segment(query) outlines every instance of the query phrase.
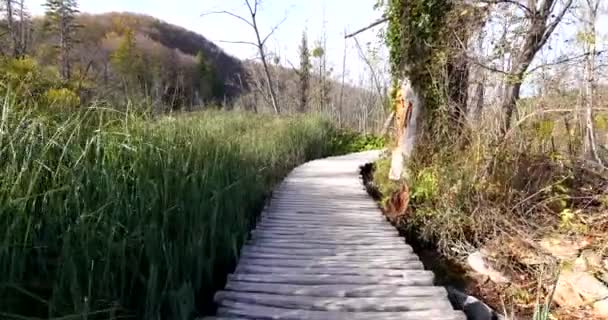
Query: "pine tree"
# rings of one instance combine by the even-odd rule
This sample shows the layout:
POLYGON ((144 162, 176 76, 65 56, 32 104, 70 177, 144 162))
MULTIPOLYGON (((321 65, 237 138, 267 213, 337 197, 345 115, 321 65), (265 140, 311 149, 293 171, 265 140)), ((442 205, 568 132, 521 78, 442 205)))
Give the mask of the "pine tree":
POLYGON ((301 44, 299 49, 300 53, 300 68, 299 72, 300 84, 300 101, 299 112, 306 112, 308 106, 308 102, 310 83, 311 64, 310 57, 310 51, 308 47, 308 40, 305 31, 302 36, 301 44))
POLYGON ((112 66, 116 69, 117 73, 121 75, 126 85, 134 87, 138 84, 138 80, 144 68, 142 57, 137 47, 134 31, 129 28, 125 28, 123 39, 116 51, 112 54, 111 59, 112 66))
POLYGON ((203 52, 199 51, 196 57, 196 76, 197 78, 195 82, 198 84, 198 88, 201 100, 205 100, 209 98, 213 95, 213 76, 212 71, 208 62, 203 52))
POLYGON ((74 46, 77 42, 76 37, 76 30, 80 27, 76 22, 76 15, 79 14, 77 0, 47 0, 45 6, 47 10, 46 15, 49 20, 49 29, 59 37, 57 47, 59 51, 60 60, 61 74, 64 80, 69 80, 71 76, 71 72, 70 53, 74 46))

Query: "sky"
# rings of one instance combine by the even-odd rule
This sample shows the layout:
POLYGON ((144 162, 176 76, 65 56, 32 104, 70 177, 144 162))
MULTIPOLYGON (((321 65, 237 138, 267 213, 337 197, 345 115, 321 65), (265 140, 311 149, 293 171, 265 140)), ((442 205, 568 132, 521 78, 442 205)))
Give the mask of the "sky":
MULTIPOLYGON (((262 0, 258 21, 262 34, 266 34, 277 24, 286 19, 279 27, 268 43, 268 50, 280 55, 282 64, 286 66, 299 64, 298 49, 303 31, 307 31, 311 45, 322 36, 324 27, 327 35, 327 54, 329 65, 335 69, 334 75, 342 74, 342 68, 345 42, 344 31, 353 31, 365 26, 379 18, 381 13, 373 9, 376 0, 262 0)), ((123 11, 144 13, 191 30, 201 34, 221 47, 228 53, 242 59, 256 58, 256 48, 248 45, 223 43, 220 41, 252 41, 256 36, 248 25, 237 19, 224 15, 200 15, 213 11, 226 10, 246 16, 248 12, 242 0, 80 0, 79 4, 81 12, 98 13, 113 11, 123 11)), ((356 84, 365 72, 365 64, 354 45, 353 40, 348 40, 347 44, 347 69, 345 73, 348 81, 356 84)), ((371 30, 360 35, 358 39, 362 46, 369 42, 379 42, 376 30, 371 30)), ((43 6, 44 0, 25 0, 29 8, 36 15, 43 14, 44 10, 43 6)))
MULTIPOLYGON (((261 0, 262 5, 259 11, 258 23, 263 37, 278 23, 284 20, 269 41, 267 50, 279 56, 283 66, 299 65, 298 50, 303 30, 308 33, 310 46, 325 33, 327 37, 327 54, 329 66, 334 69, 333 75, 338 78, 342 73, 342 63, 346 44, 346 80, 353 84, 370 85, 367 79, 369 72, 353 40, 344 40, 344 31, 351 32, 368 25, 379 18, 381 13, 373 9, 376 0, 261 0)), ((201 15, 214 11, 227 10, 244 16, 248 14, 243 0, 79 0, 80 10, 89 13, 100 13, 112 11, 126 11, 146 14, 186 28, 201 34, 221 47, 228 53, 241 59, 249 59, 257 57, 256 48, 250 45, 225 43, 221 41, 251 41, 256 38, 250 26, 228 15, 201 15)), ((551 60, 564 54, 564 39, 571 38, 576 31, 573 26, 564 22, 552 37, 549 51, 546 47, 536 60, 539 64, 545 55, 551 60)), ((369 42, 380 48, 381 63, 386 61, 386 51, 378 35, 379 27, 360 34, 357 38, 363 47, 369 42)), ((608 48, 608 3, 605 10, 598 20, 598 30, 601 35, 599 50, 608 48)), ((34 14, 44 14, 43 0, 25 0, 29 8, 34 14)))

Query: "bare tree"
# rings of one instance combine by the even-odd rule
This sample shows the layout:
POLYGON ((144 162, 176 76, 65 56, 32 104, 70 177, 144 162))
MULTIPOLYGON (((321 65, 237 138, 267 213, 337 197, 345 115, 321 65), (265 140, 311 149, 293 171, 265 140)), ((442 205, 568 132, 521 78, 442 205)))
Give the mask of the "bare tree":
POLYGON ((585 0, 586 9, 585 22, 584 42, 586 50, 585 61, 585 109, 584 120, 585 118, 585 128, 584 151, 585 156, 593 158, 600 164, 603 164, 599 156, 596 144, 593 120, 593 110, 595 106, 595 97, 597 84, 596 73, 597 37, 596 26, 600 0, 585 0))
POLYGON ((278 28, 286 19, 286 17, 280 22, 272 28, 270 32, 262 39, 257 19, 258 15, 258 10, 261 4, 261 0, 244 0, 244 4, 247 8, 249 13, 249 19, 233 12, 224 10, 205 13, 203 16, 214 14, 225 14, 241 21, 245 23, 253 29, 256 37, 256 42, 246 41, 223 41, 221 42, 231 43, 251 45, 257 48, 258 54, 263 66, 266 81, 266 85, 274 111, 278 114, 280 113, 274 82, 270 72, 267 54, 265 50, 265 44, 278 28))
POLYGON ((566 0, 559 9, 556 0, 529 0, 525 1, 509 0, 482 0, 483 2, 491 4, 506 4, 514 6, 521 11, 526 21, 526 27, 523 33, 523 38, 518 50, 513 58, 512 64, 506 73, 508 78, 505 88, 505 95, 503 99, 502 106, 505 116, 503 128, 503 134, 509 130, 511 124, 511 120, 520 96, 521 87, 524 80, 525 75, 533 61, 536 54, 547 42, 572 5, 574 0, 566 0))

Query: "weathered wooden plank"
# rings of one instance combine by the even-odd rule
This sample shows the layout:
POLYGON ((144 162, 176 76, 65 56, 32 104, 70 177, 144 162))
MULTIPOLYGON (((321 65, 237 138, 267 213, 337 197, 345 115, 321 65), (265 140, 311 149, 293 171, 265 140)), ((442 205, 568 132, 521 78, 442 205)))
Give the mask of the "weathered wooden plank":
POLYGON ((327 311, 368 312, 400 312, 437 309, 451 311, 452 307, 448 300, 441 300, 435 301, 426 297, 354 297, 356 298, 346 297, 339 298, 325 297, 293 296, 259 293, 227 291, 220 291, 215 296, 215 301, 222 307, 226 301, 239 302, 272 307, 277 307, 289 309, 327 311))
POLYGON ((279 251, 274 251, 266 249, 259 249, 258 251, 250 250, 241 252, 241 258, 246 259, 259 259, 263 258, 267 259, 271 258, 278 259, 298 259, 332 261, 368 261, 371 259, 377 261, 396 261, 400 262, 419 261, 418 256, 412 253, 404 252, 400 252, 388 254, 382 252, 374 251, 362 252, 358 253, 354 252, 339 252, 316 249, 309 250, 295 249, 287 249, 279 251))
POLYGON ((250 259, 304 260, 323 261, 327 262, 332 261, 338 262, 342 261, 347 262, 353 262, 392 261, 403 263, 414 261, 420 261, 417 255, 410 253, 396 253, 392 255, 387 255, 372 251, 367 254, 363 253, 358 254, 346 252, 316 251, 288 250, 274 252, 266 249, 259 249, 265 251, 247 251, 241 252, 241 258, 245 260, 250 259))
POLYGON ((348 235, 337 233, 325 235, 318 235, 314 238, 303 237, 299 234, 279 233, 267 231, 269 232, 254 232, 250 235, 252 239, 277 239, 292 240, 313 241, 317 240, 322 241, 333 241, 348 242, 360 240, 364 241, 385 240, 395 240, 404 243, 404 239, 397 235, 391 234, 388 235, 384 234, 356 235, 348 235))
POLYGON ((330 268, 326 267, 316 268, 274 267, 250 265, 239 265, 236 270, 235 273, 275 274, 285 275, 286 274, 322 274, 343 275, 366 276, 397 277, 406 277, 413 272, 424 270, 422 263, 413 263, 411 268, 407 270, 383 269, 348 268, 342 268, 334 267, 330 268))
MULTIPOLYGON (((303 268, 322 267, 352 267, 386 269, 390 269, 407 270, 411 268, 411 263, 395 260, 370 261, 370 259, 354 259, 356 258, 339 260, 319 259, 314 260, 306 259, 291 259, 287 257, 259 256, 256 258, 242 258, 240 263, 262 266, 293 267, 302 266, 303 268)), ((420 261, 418 260, 414 260, 409 262, 420 261)))
POLYGON ((387 256, 374 256, 354 255, 350 256, 328 255, 320 256, 322 255, 311 256, 292 254, 266 253, 262 252, 253 253, 248 252, 241 254, 241 259, 250 263, 256 263, 250 260, 270 260, 267 262, 279 262, 275 260, 282 260, 287 262, 292 261, 296 263, 310 262, 321 263, 341 262, 364 263, 370 264, 371 263, 386 263, 393 262, 397 264, 403 264, 414 261, 420 261, 417 255, 387 256))
MULTIPOLYGON (((306 237, 310 237, 335 236, 336 238, 345 237, 373 237, 378 235, 379 231, 363 231, 355 232, 340 230, 310 230, 291 228, 283 228, 281 229, 277 228, 272 229, 268 229, 262 230, 255 229, 250 232, 253 234, 258 234, 262 232, 265 234, 288 235, 306 237)), ((399 237, 399 233, 396 230, 392 232, 382 232, 382 235, 388 237, 399 237)))
POLYGON ((294 216, 274 216, 264 215, 258 223, 281 223, 289 225, 294 224, 302 224, 311 225, 326 224, 352 226, 360 226, 366 224, 377 224, 392 227, 383 216, 378 216, 362 217, 355 220, 351 217, 329 215, 318 217, 311 217, 307 215, 294 216))
MULTIPOLYGON (((311 252, 313 255, 317 249, 320 252, 329 252, 329 251, 337 253, 346 252, 359 252, 363 253, 367 252, 376 253, 388 252, 397 254, 398 253, 412 253, 413 249, 409 245, 403 244, 384 244, 362 245, 347 245, 339 244, 335 245, 333 244, 325 245, 317 244, 317 245, 289 243, 268 243, 264 245, 248 244, 243 247, 242 251, 265 251, 272 250, 278 252, 282 250, 301 250, 300 253, 311 252)), ((295 253, 299 251, 291 251, 295 253)))
POLYGON ((339 284, 335 285, 300 285, 284 284, 256 283, 235 281, 231 281, 227 284, 225 289, 230 291, 251 292, 266 293, 302 296, 321 297, 391 297, 395 296, 406 297, 414 296, 425 297, 430 297, 439 299, 443 299, 447 297, 447 292, 444 287, 426 286, 408 286, 380 285, 376 284, 372 285, 339 284))
POLYGON ((314 246, 317 245, 323 246, 324 245, 360 246, 371 245, 404 245, 408 246, 403 239, 394 237, 388 238, 362 238, 352 237, 347 239, 349 240, 328 238, 324 239, 314 238, 286 237, 279 237, 275 238, 269 237, 258 237, 249 242, 252 244, 256 244, 260 245, 280 243, 283 244, 298 244, 314 246))
POLYGON ((394 227, 381 223, 368 223, 358 226, 354 224, 350 224, 321 220, 317 222, 290 223, 262 221, 256 225, 256 229, 276 229, 293 228, 301 230, 310 230, 314 231, 333 230, 362 231, 375 232, 382 232, 386 231, 391 232, 395 231, 394 227))
POLYGON ((433 285, 434 277, 432 272, 419 271, 419 273, 410 275, 406 278, 357 276, 343 276, 327 274, 307 275, 299 275, 295 274, 279 275, 253 274, 232 274, 227 278, 232 281, 238 281, 260 283, 278 283, 302 285, 344 284, 372 285, 377 284, 408 286, 428 286, 433 285))
POLYGON ((430 310, 403 312, 365 312, 361 313, 351 312, 299 310, 262 306, 250 304, 226 301, 224 305, 218 309, 218 315, 223 316, 242 316, 262 320, 300 320, 304 319, 309 320, 466 320, 464 314, 460 312, 441 310, 438 309, 430 310))
POLYGON ((387 232, 390 233, 397 234, 397 231, 391 227, 392 228, 388 228, 381 226, 374 226, 370 225, 363 227, 354 227, 331 225, 319 225, 315 226, 299 225, 292 225, 288 227, 284 225, 278 224, 272 225, 264 224, 256 226, 256 230, 281 231, 296 229, 297 230, 312 233, 317 233, 326 234, 332 232, 338 232, 346 234, 371 233, 387 232))

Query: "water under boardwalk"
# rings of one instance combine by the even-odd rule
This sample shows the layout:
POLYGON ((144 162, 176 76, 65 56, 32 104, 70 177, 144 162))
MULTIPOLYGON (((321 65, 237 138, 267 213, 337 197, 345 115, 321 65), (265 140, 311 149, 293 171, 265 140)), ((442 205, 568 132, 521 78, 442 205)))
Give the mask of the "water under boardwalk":
POLYGON ((217 316, 205 319, 267 319, 356 320, 360 319, 379 320, 399 319, 434 320, 465 320, 464 314, 453 310, 444 288, 433 285, 434 276, 431 271, 426 271, 418 257, 399 235, 395 228, 387 222, 374 202, 367 194, 361 182, 359 171, 360 166, 377 158, 379 152, 365 152, 309 162, 295 169, 276 190, 270 204, 263 213, 250 241, 245 245, 235 273, 230 275, 225 289, 216 294, 218 309, 217 316))

